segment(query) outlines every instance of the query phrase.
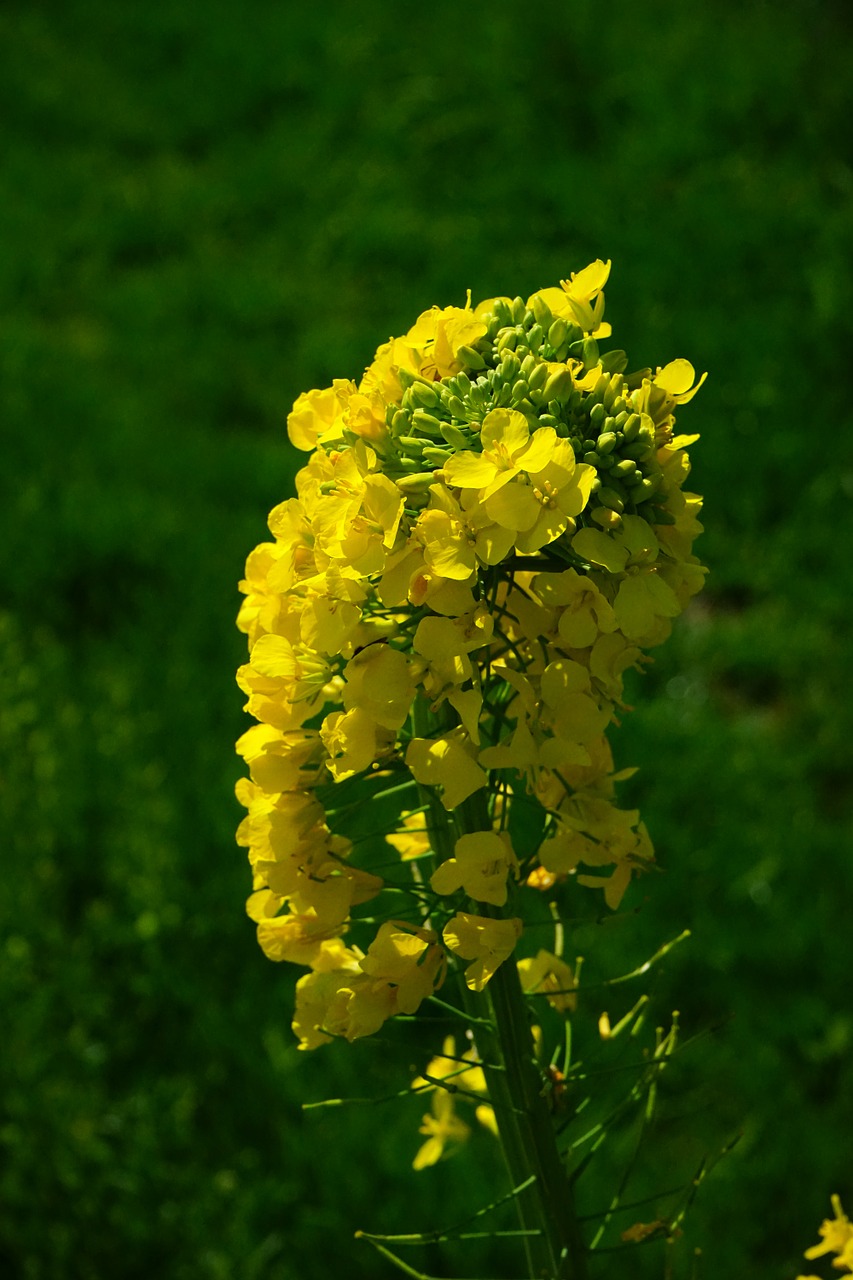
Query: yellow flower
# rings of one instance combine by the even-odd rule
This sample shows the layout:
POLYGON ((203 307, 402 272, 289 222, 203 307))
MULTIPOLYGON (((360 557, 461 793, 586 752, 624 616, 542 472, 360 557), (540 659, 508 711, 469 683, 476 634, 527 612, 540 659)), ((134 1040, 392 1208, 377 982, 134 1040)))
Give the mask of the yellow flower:
POLYGON ((518 863, 508 833, 481 831, 463 835, 456 841, 455 856, 442 863, 433 874, 429 883, 438 894, 450 894, 461 888, 474 900, 502 907, 507 901, 507 878, 510 871, 517 871, 518 863))
POLYGON ((405 761, 415 779, 423 785, 441 788, 441 801, 447 810, 453 810, 468 797, 487 783, 487 776, 473 758, 472 744, 465 730, 460 728, 434 739, 413 738, 408 745, 405 761))
POLYGON ((442 986, 446 971, 446 958, 436 935, 430 930, 418 928, 401 922, 386 922, 381 927, 361 964, 361 969, 373 979, 391 984, 395 993, 395 1011, 410 1014, 416 1011, 421 1002, 442 986))
POLYGON ((347 710, 359 709, 379 725, 390 730, 399 730, 407 719, 415 689, 410 663, 406 655, 386 644, 375 643, 360 651, 347 664, 344 670, 345 684, 342 695, 344 705, 347 710))
POLYGON ((400 855, 403 860, 410 860, 421 856, 429 851, 431 847, 430 838, 426 825, 425 813, 421 812, 410 813, 404 810, 401 815, 403 830, 398 832, 385 835, 385 839, 400 855))
POLYGON ((552 447, 549 462, 537 472, 528 466, 529 478, 521 475, 513 484, 506 484, 485 501, 485 511, 497 524, 515 533, 515 546, 521 554, 531 554, 560 536, 569 528, 574 529, 574 517, 580 514, 588 502, 596 474, 595 468, 583 463, 576 464, 572 446, 568 440, 556 440, 552 447))
POLYGON ((288 434, 293 445, 304 452, 314 449, 318 443, 343 440, 343 414, 351 395, 355 393, 356 387, 350 380, 334 380, 332 387, 322 390, 312 390, 299 396, 296 401, 287 421, 288 434))
POLYGON ((427 1136, 427 1141, 421 1146, 414 1159, 412 1167, 416 1170, 421 1170, 437 1163, 444 1155, 447 1149, 467 1140, 470 1135, 470 1127, 455 1115, 453 1096, 442 1090, 437 1090, 432 1099, 431 1112, 424 1115, 419 1133, 427 1136))
POLYGON ((445 464, 444 473, 447 483, 457 488, 481 490, 480 499, 483 503, 521 472, 538 472, 546 465, 557 441, 556 433, 552 427, 538 427, 531 436, 527 420, 520 411, 498 408, 491 411, 484 419, 480 434, 483 453, 458 452, 445 464))
POLYGON ((547 605, 558 607, 558 635, 569 648, 585 648, 594 644, 600 634, 614 632, 618 624, 611 605, 589 577, 569 569, 557 574, 538 574, 534 581, 534 588, 538 597, 547 605))
POLYGON ((432 1081, 439 1080, 448 1080, 456 1091, 485 1094, 487 1089, 484 1071, 481 1066, 462 1066, 464 1062, 475 1062, 477 1058, 476 1049, 472 1046, 461 1057, 461 1063, 456 1054, 456 1044, 453 1036, 447 1036, 444 1041, 441 1054, 431 1059, 426 1069, 425 1077, 415 1077, 411 1085, 412 1091, 425 1091, 439 1087, 432 1081))
POLYGON ((546 994, 549 1003, 560 1012, 574 1011, 577 1003, 574 979, 571 967, 563 960, 544 949, 540 949, 535 957, 519 959, 517 963, 522 987, 526 994, 546 994))
POLYGON ((474 961, 465 971, 466 984, 471 990, 482 991, 498 968, 511 954, 522 931, 522 922, 519 918, 499 919, 485 918, 465 912, 458 912, 443 929, 443 937, 450 950, 463 959, 474 961))
POLYGON ((831 1202, 835 1217, 831 1219, 824 1220, 819 1229, 822 1239, 820 1243, 806 1250, 804 1256, 809 1260, 822 1256, 831 1252, 842 1254, 853 1239, 853 1226, 842 1209, 839 1195, 832 1195, 831 1202))
POLYGON ((487 333, 486 325, 476 317, 470 307, 463 308, 449 307, 442 309, 434 307, 422 314, 406 336, 405 342, 417 352, 418 372, 428 378, 445 378, 459 372, 463 368, 464 358, 459 356, 462 348, 472 346, 487 333))

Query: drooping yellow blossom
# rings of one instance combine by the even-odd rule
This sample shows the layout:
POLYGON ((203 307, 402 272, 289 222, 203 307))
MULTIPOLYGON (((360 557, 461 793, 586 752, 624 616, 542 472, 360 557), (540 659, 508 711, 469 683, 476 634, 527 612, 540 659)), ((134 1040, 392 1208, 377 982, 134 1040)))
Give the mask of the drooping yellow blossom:
POLYGON ((449 1150, 470 1138, 470 1127, 456 1115, 453 1096, 439 1089, 432 1097, 430 1112, 424 1115, 419 1133, 427 1136, 427 1141, 421 1146, 414 1159, 413 1167, 416 1171, 435 1165, 449 1150))
POLYGON ((522 931, 523 925, 519 918, 497 919, 482 917, 466 912, 458 912, 444 928, 443 937, 451 951, 462 959, 474 961, 465 971, 465 980, 468 987, 476 991, 482 990, 502 963, 510 956, 522 931))
POLYGON ((576 1008, 577 1000, 573 973, 571 968, 563 959, 541 948, 535 957, 528 957, 517 960, 517 965, 523 989, 526 993, 546 995, 549 1003, 560 1012, 571 1012, 576 1008))
POLYGON ((518 863, 508 833, 481 831, 463 835, 456 841, 455 856, 442 863, 432 875, 430 884, 437 893, 446 895, 462 889, 474 900, 502 907, 507 902, 507 879, 510 872, 517 869, 518 863))

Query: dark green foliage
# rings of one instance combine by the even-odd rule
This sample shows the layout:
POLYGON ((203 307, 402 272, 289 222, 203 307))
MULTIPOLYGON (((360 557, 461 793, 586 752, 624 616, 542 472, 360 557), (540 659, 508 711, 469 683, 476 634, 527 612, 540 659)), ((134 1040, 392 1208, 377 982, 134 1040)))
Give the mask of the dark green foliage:
MULTIPOLYGON (((845 430, 851 306, 850 22, 841 3, 598 6, 588 1, 466 8, 441 0, 415 11, 378 2, 117 4, 16 2, 0 13, 5 164, 0 178, 3 585, 0 627, 3 871, 0 935, 0 1274, 13 1280, 377 1277, 384 1264, 351 1231, 440 1226, 503 1186, 486 1134, 462 1160, 408 1177, 422 1102, 300 1114, 303 1099, 398 1090, 438 1045, 419 1031, 418 1052, 376 1044, 298 1055, 288 1029, 293 977, 263 960, 241 906, 249 881, 234 830, 232 742, 245 725, 231 675, 245 649, 231 622, 244 555, 264 534, 264 513, 288 494, 297 459, 284 441, 284 416, 299 391, 360 373, 377 344, 432 304, 534 290, 601 256, 615 261, 607 296, 616 339, 640 366, 685 356, 711 377, 680 420, 704 435, 695 452, 695 487, 706 495, 708 586, 632 693, 638 709, 617 736, 618 763, 643 765, 625 792, 643 810, 665 872, 632 891, 638 914, 616 928, 584 927, 568 951, 590 951, 600 974, 631 967, 688 924, 694 937, 669 958, 654 993, 660 1019, 677 1004, 688 1032, 722 1023, 673 1069, 647 1185, 669 1186, 670 1164, 697 1162, 743 1127, 746 1137, 701 1191, 677 1260, 682 1277, 700 1245, 707 1277, 793 1275, 834 1189, 853 1207, 850 955, 850 711, 848 653, 853 462, 845 430)), ((498 1248, 421 1259, 440 1274, 508 1266, 498 1248)), ((632 1275, 660 1277, 663 1263, 656 1245, 631 1256, 632 1275)), ((608 1202, 607 1165, 587 1194, 593 1209, 608 1202)))

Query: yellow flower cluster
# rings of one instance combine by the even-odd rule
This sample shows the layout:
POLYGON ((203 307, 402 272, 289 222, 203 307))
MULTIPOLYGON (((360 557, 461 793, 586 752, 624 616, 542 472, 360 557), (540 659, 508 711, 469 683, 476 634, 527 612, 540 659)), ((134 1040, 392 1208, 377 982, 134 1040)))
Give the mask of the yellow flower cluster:
POLYGON ((255 886, 248 908, 267 956, 308 967, 298 984, 295 1026, 302 1048, 372 1033, 393 1013, 410 1013, 442 984, 449 963, 464 962, 467 986, 479 991, 514 950, 522 929, 518 882, 545 891, 569 878, 601 890, 615 909, 633 875, 649 865, 654 852, 638 813, 615 804, 616 774, 605 732, 623 706, 623 674, 668 635, 672 621, 702 584, 704 569, 692 553, 701 499, 685 490, 692 437, 675 434, 675 412, 700 386, 686 360, 628 374, 625 352, 598 349, 611 330, 602 318, 609 263, 599 262, 526 300, 503 297, 425 312, 407 334, 384 343, 358 385, 345 379, 299 396, 287 421, 291 442, 310 455, 296 479, 297 493, 269 514, 271 537, 248 556, 238 624, 249 639, 249 659, 237 675, 255 723, 237 743, 251 775, 237 786, 247 812, 237 839, 248 848, 255 886), (421 802, 388 840, 400 855, 399 872, 383 880, 356 864, 351 843, 331 819, 325 802, 337 784, 361 777, 417 784, 421 802), (406 878, 414 906, 385 919, 366 951, 344 942, 357 908, 406 878), (447 812, 451 846, 438 851, 423 814, 439 802, 447 812), (532 803, 538 823, 519 820, 532 803))

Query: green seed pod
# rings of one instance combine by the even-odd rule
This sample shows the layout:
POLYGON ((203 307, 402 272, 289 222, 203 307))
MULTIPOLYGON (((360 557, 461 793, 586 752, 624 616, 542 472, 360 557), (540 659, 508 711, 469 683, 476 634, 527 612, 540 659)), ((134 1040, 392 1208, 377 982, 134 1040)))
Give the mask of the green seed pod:
POLYGON ((597 451, 602 454, 608 454, 612 452, 617 443, 617 437, 615 433, 611 431, 606 431, 599 436, 596 446, 597 451))
POLYGON ((624 512, 625 504, 622 498, 617 494, 613 488, 608 486, 600 489, 598 493, 598 497, 600 504, 614 511, 621 515, 624 512))

